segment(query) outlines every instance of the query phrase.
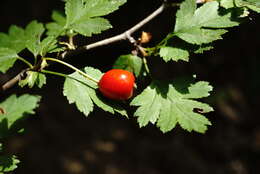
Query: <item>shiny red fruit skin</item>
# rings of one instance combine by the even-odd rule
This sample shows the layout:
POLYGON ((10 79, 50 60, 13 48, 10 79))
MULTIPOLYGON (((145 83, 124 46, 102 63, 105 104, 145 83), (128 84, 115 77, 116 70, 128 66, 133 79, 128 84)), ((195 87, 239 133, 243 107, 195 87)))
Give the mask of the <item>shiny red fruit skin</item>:
POLYGON ((103 75, 98 84, 99 88, 99 89, 104 96, 111 99, 118 100, 126 100, 133 96, 133 92, 135 82, 135 78, 133 74, 133 73, 130 72, 125 70, 119 69, 113 69, 108 71, 103 75))

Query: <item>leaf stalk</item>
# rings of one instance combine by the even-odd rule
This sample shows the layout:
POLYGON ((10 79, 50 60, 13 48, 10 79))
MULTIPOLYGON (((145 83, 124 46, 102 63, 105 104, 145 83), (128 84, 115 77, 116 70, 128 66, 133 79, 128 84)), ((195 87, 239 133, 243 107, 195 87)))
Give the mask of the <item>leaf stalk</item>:
POLYGON ((96 83, 100 82, 99 81, 90 76, 79 69, 70 64, 67 63, 58 59, 54 58, 42 58, 47 61, 51 61, 59 63, 64 65, 73 70, 74 70, 80 74, 84 77, 96 83))

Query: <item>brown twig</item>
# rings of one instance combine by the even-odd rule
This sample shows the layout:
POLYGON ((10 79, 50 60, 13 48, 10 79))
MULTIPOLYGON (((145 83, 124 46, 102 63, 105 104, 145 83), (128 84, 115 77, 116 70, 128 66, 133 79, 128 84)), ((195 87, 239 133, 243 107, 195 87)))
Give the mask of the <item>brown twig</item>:
POLYGON ((14 77, 2 85, 0 89, 0 92, 2 92, 10 88, 16 84, 16 83, 22 79, 24 79, 26 75, 24 74, 30 69, 25 69, 23 70, 18 74, 14 77))

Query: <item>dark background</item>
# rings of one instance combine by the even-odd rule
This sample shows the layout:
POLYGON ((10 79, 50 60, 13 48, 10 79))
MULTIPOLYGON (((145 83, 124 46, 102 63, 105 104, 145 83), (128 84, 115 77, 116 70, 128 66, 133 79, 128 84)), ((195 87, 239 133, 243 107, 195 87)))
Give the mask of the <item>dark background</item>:
MULTIPOLYGON (((260 85, 259 35, 260 15, 252 14, 250 18, 238 27, 232 29, 225 35, 223 40, 215 42, 215 49, 200 55, 194 55, 189 63, 179 62, 164 63, 161 59, 154 57, 149 60, 153 74, 159 78, 164 76, 171 77, 196 74, 199 80, 209 81, 214 87, 212 95, 204 101, 215 107, 215 112, 205 115, 211 120, 213 124, 205 134, 189 133, 178 127, 166 134, 162 134, 155 126, 150 125, 139 130, 136 118, 125 119, 118 115, 112 115, 96 108, 94 112, 87 118, 77 110, 74 105, 69 105, 66 99, 62 94, 63 79, 52 76, 48 77, 48 84, 40 90, 36 89, 31 90, 14 87, 1 96, 1 100, 13 93, 21 94, 27 92, 42 95, 42 100, 36 115, 31 117, 26 123, 26 134, 19 136, 13 137, 8 141, 9 151, 17 155, 21 161, 19 168, 13 173, 22 174, 57 174, 61 173, 68 174, 157 174, 173 173, 180 174, 227 174, 260 174, 260 139, 259 96, 258 89, 260 85)), ((0 32, 6 32, 12 23, 23 27, 34 18, 43 23, 49 21, 52 9, 63 9, 63 2, 58 0, 31 0, 15 1, 2 0, 0 4, 0 32)), ((78 43, 83 44, 89 43, 121 33, 138 22, 160 6, 160 0, 128 0, 129 2, 118 11, 108 16, 114 28, 90 39, 80 39, 78 43)), ((86 66, 92 66, 104 72, 110 69, 117 56, 130 53, 132 47, 125 41, 106 46, 94 49, 76 56, 71 57, 65 60, 80 68, 86 66)), ((148 31, 153 34, 152 43, 158 43, 173 27, 175 9, 169 9, 137 32, 135 36, 139 35, 142 30, 148 31)), ((1 83, 10 78, 23 68, 18 62, 14 69, 10 70, 7 75, 0 74, 1 83)), ((53 70, 69 72, 63 66, 53 65, 53 70)))

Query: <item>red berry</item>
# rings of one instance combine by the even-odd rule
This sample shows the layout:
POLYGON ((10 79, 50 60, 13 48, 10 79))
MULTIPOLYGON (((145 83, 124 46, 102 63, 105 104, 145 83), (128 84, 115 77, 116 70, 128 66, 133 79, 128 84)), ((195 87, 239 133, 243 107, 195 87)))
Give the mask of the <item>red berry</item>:
POLYGON ((135 78, 133 74, 133 73, 130 72, 125 70, 119 69, 114 69, 110 70, 104 74, 98 84, 99 88, 99 89, 103 95, 111 99, 120 100, 124 100, 128 99, 133 96, 133 91, 135 82, 135 78))

